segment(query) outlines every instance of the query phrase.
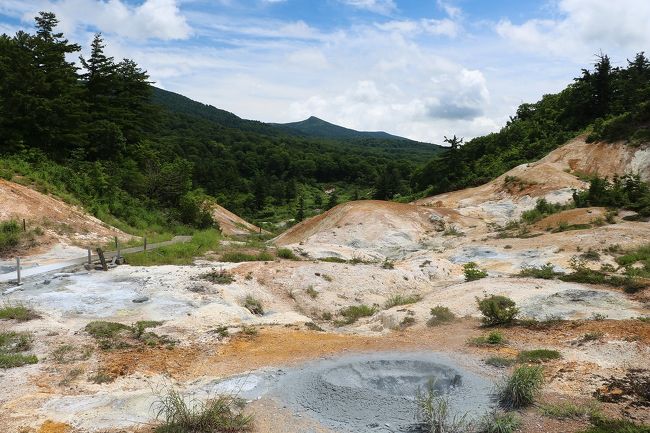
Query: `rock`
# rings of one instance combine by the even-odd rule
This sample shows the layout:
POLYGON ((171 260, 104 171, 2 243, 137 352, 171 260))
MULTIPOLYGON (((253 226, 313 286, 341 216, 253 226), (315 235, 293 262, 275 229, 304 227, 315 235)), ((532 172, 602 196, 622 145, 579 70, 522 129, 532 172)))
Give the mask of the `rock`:
POLYGON ((51 282, 51 280, 44 280, 43 283, 45 285, 49 285, 51 282))
POLYGON ((149 300, 149 297, 145 296, 139 296, 141 297, 137 297, 132 300, 133 303, 143 303, 149 300))

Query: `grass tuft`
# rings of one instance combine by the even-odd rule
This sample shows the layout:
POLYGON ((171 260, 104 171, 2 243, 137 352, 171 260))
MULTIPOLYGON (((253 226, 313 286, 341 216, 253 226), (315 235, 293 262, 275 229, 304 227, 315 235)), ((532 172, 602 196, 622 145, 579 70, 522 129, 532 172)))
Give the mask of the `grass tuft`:
POLYGON ((16 320, 22 322, 32 320, 40 317, 36 312, 22 304, 6 304, 0 308, 0 320, 16 320))
POLYGON ((561 354, 558 351, 546 349, 535 349, 537 350, 524 351, 520 352, 517 358, 518 361, 524 363, 536 363, 560 359, 562 358, 561 354))
POLYGON ((384 306, 385 309, 389 309, 396 306, 408 305, 416 303, 421 300, 421 295, 417 294, 411 295, 405 295, 397 294, 390 297, 386 302, 384 306))
POLYGON ((498 396, 499 402, 503 407, 511 409, 519 409, 531 405, 541 390, 544 380, 543 371, 541 366, 535 366, 523 365, 516 368, 509 378, 502 384, 498 392, 498 396))
POLYGON ((349 325, 355 323, 358 319, 371 316, 377 312, 377 308, 374 306, 371 307, 364 304, 360 304, 362 305, 350 306, 341 310, 340 314, 344 319, 338 323, 344 325, 349 325))
POLYGON ((259 315, 264 315, 264 311, 262 303, 251 295, 248 295, 244 300, 244 305, 243 303, 244 308, 248 309, 252 314, 259 315))

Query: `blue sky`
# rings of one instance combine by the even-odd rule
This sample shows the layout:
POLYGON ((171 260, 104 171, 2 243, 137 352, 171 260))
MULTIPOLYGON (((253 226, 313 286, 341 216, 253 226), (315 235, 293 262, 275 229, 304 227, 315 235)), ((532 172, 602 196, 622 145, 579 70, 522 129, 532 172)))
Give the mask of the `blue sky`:
POLYGON ((650 0, 555 0, 549 1, 479 0, 38 0, 0 0, 0 31, 11 34, 20 29, 32 29, 33 16, 40 10, 55 11, 68 38, 87 47, 95 31, 103 32, 109 53, 117 58, 130 57, 144 67, 159 86, 233 112, 243 117, 274 122, 297 121, 312 115, 359 130, 382 130, 420 140, 440 142, 443 135, 455 134, 467 138, 498 130, 521 102, 533 102, 546 93, 559 91, 593 61, 594 53, 603 50, 621 65, 638 51, 650 51, 650 0))

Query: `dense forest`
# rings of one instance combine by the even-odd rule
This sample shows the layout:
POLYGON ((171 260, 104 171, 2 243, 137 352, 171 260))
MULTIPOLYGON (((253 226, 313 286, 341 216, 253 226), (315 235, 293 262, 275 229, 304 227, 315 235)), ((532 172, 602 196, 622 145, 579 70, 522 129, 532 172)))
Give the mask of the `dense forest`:
POLYGON ((380 199, 408 193, 411 172, 440 149, 436 146, 411 152, 397 148, 392 143, 332 140, 303 137, 271 125, 242 119, 232 114, 153 87, 146 72, 130 59, 117 61, 107 55, 101 34, 95 36, 87 58, 79 57, 79 63, 68 60, 81 52, 81 47, 69 41, 56 29, 58 22, 54 14, 42 12, 36 19, 36 34, 19 31, 15 36, 1 35, 0 40, 0 176, 34 183, 39 187, 80 203, 102 219, 139 229, 183 224, 197 226, 208 224, 200 205, 209 195, 228 208, 249 218, 275 220, 296 213, 300 196, 313 209, 333 200, 321 192, 326 188, 339 190, 338 198, 353 197, 359 189, 380 199))
POLYGON ((256 222, 301 219, 344 200, 360 198, 405 199, 476 185, 492 179, 520 163, 536 160, 578 134, 587 131, 590 140, 625 138, 632 144, 650 139, 650 62, 641 52, 623 68, 612 66, 607 55, 599 55, 593 70, 583 70, 581 76, 560 93, 544 96, 538 103, 522 105, 501 131, 465 142, 455 136, 447 140, 448 149, 384 135, 359 137, 347 136, 332 138, 335 125, 325 124, 330 131, 329 137, 276 125, 242 119, 230 113, 151 86, 148 74, 131 59, 117 61, 107 55, 101 33, 95 36, 86 59, 79 55, 82 47, 69 41, 56 29, 58 22, 54 14, 42 12, 36 19, 36 34, 19 31, 15 36, 0 35, 0 177, 26 183, 84 205, 86 209, 107 222, 131 231, 162 230, 177 227, 200 227, 211 224, 201 205, 211 198, 237 213, 256 222))

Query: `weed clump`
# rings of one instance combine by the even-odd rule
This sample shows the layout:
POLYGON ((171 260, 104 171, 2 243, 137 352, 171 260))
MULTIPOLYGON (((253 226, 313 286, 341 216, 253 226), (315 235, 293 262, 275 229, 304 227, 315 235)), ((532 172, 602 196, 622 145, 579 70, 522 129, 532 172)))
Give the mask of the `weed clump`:
POLYGON ((516 431, 522 423, 520 419, 515 413, 501 413, 495 412, 484 417, 481 423, 481 427, 480 429, 481 433, 512 433, 516 431))
POLYGON ((277 257, 284 259, 291 260, 300 260, 300 258, 294 254, 294 253, 291 249, 285 248, 279 248, 276 253, 277 257))
POLYGON ((223 269, 217 270, 213 269, 212 271, 200 275, 200 278, 207 281, 217 284, 229 284, 234 281, 234 277, 229 273, 223 269))
POLYGON ((32 345, 32 337, 29 333, 6 332, 0 332, 0 369, 5 369, 19 367, 31 364, 35 364, 39 361, 35 355, 22 353, 31 349, 32 345))
POLYGON ((539 267, 535 267, 531 266, 522 268, 520 272, 519 271, 519 276, 523 277, 527 277, 545 279, 549 280, 554 278, 561 274, 555 271, 554 266, 550 263, 548 263, 539 267))
POLYGON ((182 396, 179 392, 172 390, 155 402, 156 412, 156 418, 161 424, 154 429, 155 433, 183 433, 198 432, 215 433, 226 432, 231 433, 252 431, 252 416, 243 414, 244 403, 242 400, 228 396, 219 396, 205 401, 201 401, 182 396))
POLYGON ((478 304, 478 307, 483 316, 482 321, 487 326, 503 325, 512 323, 519 312, 514 301, 507 297, 499 295, 491 295, 481 299, 477 297, 476 300, 478 304))
POLYGON ((497 356, 493 356, 486 359, 485 362, 488 365, 499 368, 503 368, 511 366, 515 363, 515 359, 497 356))
POLYGON ((159 326, 163 323, 156 321, 140 321, 130 326, 121 323, 102 321, 94 321, 86 324, 85 331, 93 337, 97 341, 100 348, 104 350, 119 349, 123 349, 131 347, 135 345, 145 345, 153 347, 163 345, 170 347, 176 343, 167 336, 160 336, 146 329, 159 326))
POLYGON ((0 308, 0 320, 16 320, 22 322, 32 320, 40 317, 36 312, 22 304, 6 304, 0 308))
POLYGON ((543 371, 541 366, 536 366, 522 365, 514 370, 510 377, 501 385, 498 394, 499 403, 504 407, 511 409, 519 409, 531 405, 541 390, 544 380, 543 371))
POLYGON ((494 346, 502 344, 506 341, 502 333, 498 331, 493 331, 486 335, 477 337, 470 340, 470 343, 477 346, 485 346, 490 345, 494 346))
POLYGON ((430 309, 431 318, 426 322, 429 327, 437 326, 446 323, 452 322, 456 317, 454 313, 447 307, 442 306, 438 305, 430 309))

